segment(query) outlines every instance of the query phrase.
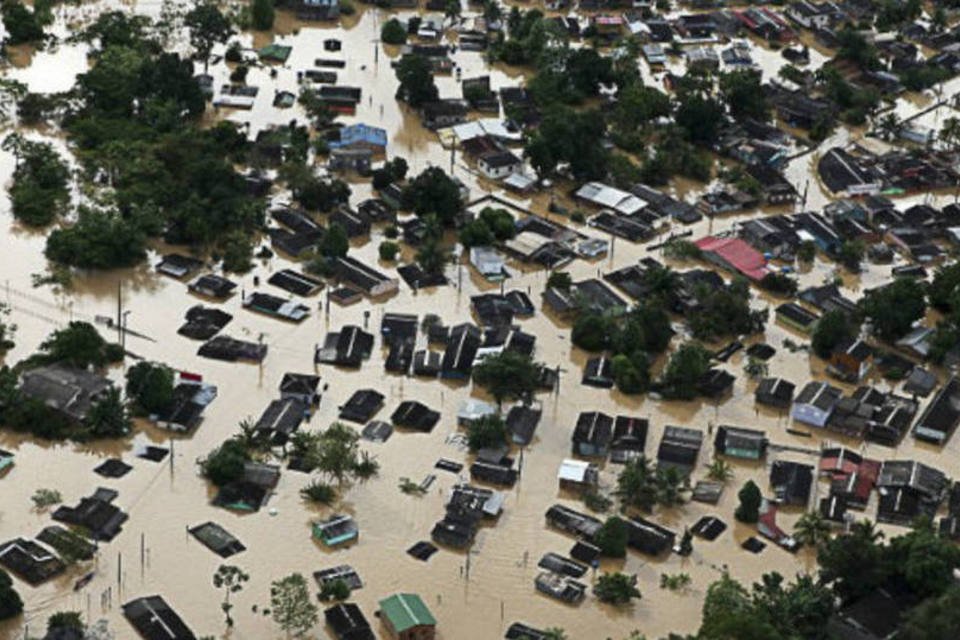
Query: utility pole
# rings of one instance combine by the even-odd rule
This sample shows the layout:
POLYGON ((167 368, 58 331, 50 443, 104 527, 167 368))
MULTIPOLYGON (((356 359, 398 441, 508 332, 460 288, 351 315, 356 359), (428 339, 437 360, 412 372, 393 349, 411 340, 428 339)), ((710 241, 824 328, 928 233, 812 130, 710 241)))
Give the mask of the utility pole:
POLYGON ((116 321, 118 333, 118 340, 122 341, 122 329, 121 325, 122 319, 122 280, 118 280, 117 285, 117 314, 116 321))

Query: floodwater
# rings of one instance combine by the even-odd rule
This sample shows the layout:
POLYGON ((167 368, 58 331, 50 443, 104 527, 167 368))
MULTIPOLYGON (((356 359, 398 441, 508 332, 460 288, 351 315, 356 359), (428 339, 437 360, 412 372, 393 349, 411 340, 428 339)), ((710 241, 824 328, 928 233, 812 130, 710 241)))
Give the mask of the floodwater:
MULTIPOLYGON (((396 432, 386 444, 362 443, 381 463, 380 477, 346 488, 335 511, 352 513, 361 528, 359 541, 345 550, 329 551, 310 539, 310 522, 335 510, 305 505, 297 493, 311 478, 286 470, 266 509, 244 516, 210 506, 211 491, 194 463, 235 432, 241 419, 258 416, 277 392, 283 372, 312 372, 313 345, 344 324, 365 325, 377 332, 383 312, 436 313, 449 325, 469 317, 469 296, 496 287, 477 278, 466 265, 449 267, 450 286, 415 293, 402 284, 398 294, 387 300, 319 310, 320 297, 308 301, 314 315, 296 326, 242 310, 239 294, 221 307, 235 316, 224 334, 267 343, 270 351, 262 366, 224 363, 196 357, 197 343, 175 334, 186 308, 197 303, 183 283, 154 274, 149 264, 129 270, 79 276, 71 290, 31 289, 31 274, 44 272, 44 233, 19 228, 4 200, 0 214, 0 299, 10 305, 19 328, 9 364, 29 355, 49 332, 71 320, 115 315, 119 284, 131 329, 152 339, 127 337, 130 352, 200 374, 220 389, 197 432, 180 438, 144 424, 125 442, 50 445, 0 431, 0 447, 16 453, 16 465, 0 479, 0 540, 33 536, 52 520, 32 509, 30 495, 39 487, 59 490, 68 505, 104 486, 119 490, 117 504, 131 516, 122 533, 99 551, 94 581, 77 593, 71 586, 90 567, 76 567, 59 579, 35 589, 16 581, 27 607, 25 617, 0 628, 0 637, 15 638, 42 631, 47 616, 58 610, 80 610, 88 621, 108 619, 118 638, 134 637, 118 605, 140 595, 162 594, 198 634, 246 640, 282 637, 270 619, 252 609, 268 605, 270 582, 297 570, 306 574, 339 564, 351 564, 366 585, 351 596, 373 622, 378 599, 402 590, 419 593, 439 620, 440 637, 450 640, 499 639, 511 621, 564 628, 575 639, 622 638, 636 628, 650 637, 696 631, 705 590, 725 567, 746 583, 773 569, 789 576, 815 568, 809 552, 791 555, 771 545, 759 556, 738 547, 754 530, 732 522, 737 488, 750 477, 767 488, 765 467, 734 463, 735 476, 717 507, 693 503, 658 514, 657 520, 679 532, 706 514, 717 514, 732 526, 715 542, 695 541, 693 556, 652 560, 632 552, 624 561, 606 561, 601 569, 638 573, 643 600, 618 610, 591 598, 574 608, 539 595, 533 587, 537 560, 548 551, 566 554, 574 540, 545 526, 544 511, 557 500, 581 510, 583 506, 557 489, 556 468, 570 452, 570 435, 578 413, 589 409, 650 418, 647 454, 653 456, 664 426, 733 424, 765 429, 774 444, 817 449, 824 442, 819 432, 807 438, 787 433, 788 418, 752 405, 753 383, 742 374, 742 352, 723 365, 738 377, 733 397, 717 406, 707 402, 667 403, 581 386, 578 377, 587 356, 569 344, 569 326, 541 313, 519 324, 538 337, 536 359, 565 370, 558 393, 540 395, 544 413, 536 440, 525 450, 522 479, 508 495, 497 525, 483 527, 471 552, 468 576, 466 555, 442 549, 426 564, 410 558, 403 550, 428 536, 457 477, 432 468, 441 456, 467 462, 468 454, 449 438, 457 432, 455 413, 465 397, 483 395, 469 385, 386 375, 379 347, 358 372, 318 366, 326 392, 307 429, 325 428, 355 388, 375 387, 388 396, 379 418, 384 420, 402 399, 419 399, 443 414, 432 434, 396 432), (223 561, 192 538, 185 528, 211 520, 222 525, 248 547, 229 560, 252 575, 244 591, 234 596, 236 627, 227 635, 211 575, 223 561), (121 480, 102 479, 91 472, 106 457, 122 457, 135 468, 121 480), (160 465, 134 457, 134 448, 147 443, 172 447, 174 454, 160 465), (418 482, 433 472, 438 475, 427 496, 403 495, 396 486, 402 477, 418 482), (685 593, 660 590, 660 573, 690 573, 693 586, 685 593)), ((393 97, 396 83, 385 52, 373 59, 383 11, 368 10, 348 21, 348 29, 301 24, 279 13, 277 40, 293 45, 293 55, 274 80, 266 69, 252 69, 247 83, 261 86, 255 109, 218 114, 256 128, 302 116, 295 107, 285 112, 270 108, 274 89, 294 89, 296 69, 310 68, 328 36, 344 40, 342 83, 360 85, 365 93, 358 114, 344 122, 362 121, 388 128, 391 154, 406 156, 414 173, 431 164, 449 167, 449 153, 393 97)), ((822 361, 783 348, 784 339, 805 340, 771 319, 762 339, 778 348, 769 372, 799 383, 825 376, 822 361)), ((919 446, 908 436, 897 449, 847 442, 873 458, 918 458, 956 476, 957 439, 941 450, 919 446)), ((57 64, 41 51, 29 68, 11 71, 40 91, 66 88, 84 64, 57 64)), ((576 280, 635 262, 648 254, 645 247, 617 240, 612 255, 596 262, 574 262, 568 269, 576 280)), ((490 72, 494 89, 518 82, 516 70, 486 70, 480 53, 457 53, 465 78, 490 72)), ((798 185, 810 175, 809 208, 829 201, 810 171, 816 153, 795 160, 787 173, 798 185)), ((538 300, 548 274, 511 264, 507 289, 524 289, 538 300)), ((844 288, 851 297, 890 278, 890 266, 870 266, 859 277, 843 276, 844 288)), ((272 272, 293 265, 277 256, 237 280, 248 293, 272 272)), ((802 287, 833 278, 833 266, 820 261, 800 276, 802 287)), ((695 224, 694 237, 730 229, 742 215, 695 224)), ((351 254, 376 265, 382 228, 351 254)), ((458 160, 454 171, 477 196, 493 185, 479 182, 458 160)), ((454 76, 438 79, 441 96, 459 96, 454 76)), ((711 457, 709 437, 693 478, 701 477, 711 457)), ((0 153, 0 176, 9 181, 13 158, 0 153)), ((547 196, 517 203, 545 214, 547 196)), ((801 511, 783 511, 781 524, 788 532, 801 511)), ((608 465, 601 478, 605 488, 613 487, 617 469, 608 465)), ((354 182, 354 203, 368 196, 370 186, 354 182)), ((814 461, 810 455, 771 451, 767 463, 782 455, 814 461)), ((221 82, 230 72, 222 63, 210 69, 221 82)), ((777 301, 758 295, 756 306, 775 305, 777 301)), ((120 382, 122 366, 109 371, 120 382)), ((158 3, 140 7, 155 14, 158 3)))

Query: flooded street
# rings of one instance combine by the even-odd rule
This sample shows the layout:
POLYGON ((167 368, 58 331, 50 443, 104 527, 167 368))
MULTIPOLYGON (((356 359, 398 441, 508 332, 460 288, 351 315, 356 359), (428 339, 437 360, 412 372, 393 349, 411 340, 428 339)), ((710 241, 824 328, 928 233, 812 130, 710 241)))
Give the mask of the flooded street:
MULTIPOLYGON (((208 360, 195 355, 199 344, 175 333, 187 308, 201 302, 180 282, 155 273, 156 254, 138 268, 77 276, 69 291, 31 287, 31 275, 45 273, 44 233, 23 228, 13 220, 6 193, 0 202, 0 300, 11 306, 17 344, 4 361, 11 365, 34 352, 46 335, 72 320, 116 315, 118 285, 132 330, 151 339, 127 336, 128 351, 200 375, 220 390, 197 431, 180 437, 141 422, 127 441, 50 444, 0 430, 0 447, 16 454, 14 467, 0 478, 0 541, 35 535, 52 520, 33 509, 30 497, 38 488, 58 489, 69 506, 101 486, 118 490, 117 505, 131 516, 116 539, 100 546, 93 582, 75 593, 73 582, 89 569, 77 567, 36 589, 15 580, 26 607, 24 620, 0 628, 0 638, 19 638, 42 632, 47 617, 56 611, 77 610, 90 622, 106 617, 119 640, 135 636, 118 607, 132 598, 160 593, 198 635, 254 640, 283 637, 270 618, 252 610, 268 607, 270 582, 297 570, 309 577, 315 570, 352 564, 365 586, 351 595, 381 634, 374 615, 378 600, 398 591, 419 593, 438 621, 439 637, 449 640, 493 640, 516 620, 538 627, 563 627, 573 640, 620 639, 636 628, 651 639, 698 629, 705 588, 726 568, 745 584, 774 569, 788 576, 815 568, 812 553, 790 554, 770 544, 762 554, 749 554, 738 546, 756 530, 733 522, 737 488, 751 478, 766 491, 768 467, 733 461, 735 474, 717 506, 693 503, 658 514, 657 521, 679 533, 705 515, 716 514, 731 526, 714 543, 695 539, 693 556, 653 560, 631 551, 625 561, 605 561, 600 570, 637 573, 643 598, 625 609, 604 605, 591 596, 578 606, 565 606, 536 592, 537 560, 547 551, 566 555, 575 539, 546 526, 543 513, 557 501, 585 511, 581 502, 558 490, 557 468, 571 453, 571 432, 581 410, 650 418, 646 454, 653 458, 665 425, 688 425, 706 432, 694 480, 703 477, 713 449, 707 425, 729 424, 765 430, 772 444, 818 450, 825 441, 819 431, 807 438, 788 433, 789 418, 753 405, 754 383, 744 375, 742 350, 723 366, 737 377, 733 396, 720 403, 658 401, 580 385, 586 354, 570 345, 570 328, 539 309, 548 273, 511 263, 505 288, 527 291, 539 308, 535 317, 518 321, 523 330, 537 336, 536 360, 564 371, 558 393, 538 395, 544 413, 534 441, 524 450, 521 480, 507 496, 500 520, 479 530, 468 565, 465 554, 443 549, 424 564, 404 551, 429 536, 457 476, 433 468, 439 457, 466 462, 470 454, 454 440, 457 410, 466 397, 484 395, 470 385, 386 374, 380 345, 358 371, 313 364, 314 345, 347 323, 378 333, 384 312, 438 314, 447 326, 470 319, 470 295, 497 288, 477 276, 465 261, 447 268, 451 285, 414 293, 405 283, 391 299, 321 309, 325 293, 306 300, 312 315, 297 326, 242 309, 239 293, 219 307, 235 317, 222 334, 255 342, 261 335, 270 352, 261 366, 208 360), (379 476, 346 489, 337 508, 314 508, 300 499, 299 490, 310 483, 310 476, 285 469, 275 493, 261 512, 244 515, 211 506, 212 492, 195 463, 237 430, 240 420, 257 417, 275 397, 284 372, 315 372, 326 389, 318 410, 301 430, 326 428, 355 389, 373 387, 388 397, 376 419, 386 420, 402 399, 418 399, 443 415, 431 434, 398 431, 385 443, 360 442, 381 464, 379 476), (335 512, 351 513, 361 528, 357 543, 332 552, 311 538, 310 522, 335 512), (227 635, 212 574, 223 563, 238 565, 252 576, 234 600, 236 625, 227 635), (185 531, 208 520, 222 525, 248 548, 224 562, 185 531), (107 457, 121 457, 134 469, 121 479, 103 479, 92 470, 107 457), (397 487, 402 477, 418 482, 432 472, 438 476, 424 497, 405 495, 397 487), (148 443, 172 448, 173 455, 159 464, 135 457, 136 449, 148 443), (676 593, 659 588, 661 573, 691 575, 691 589, 676 593)), ((431 164, 450 168, 450 154, 394 96, 397 83, 389 62, 399 54, 378 44, 380 25, 391 13, 358 5, 358 15, 345 18, 346 27, 300 23, 278 12, 275 41, 294 47, 285 66, 251 68, 246 84, 261 87, 252 111, 222 111, 216 116, 250 124, 251 132, 305 117, 299 106, 284 110, 271 107, 275 90, 297 91, 296 71, 312 68, 326 37, 341 38, 346 65, 337 84, 363 87, 357 115, 339 118, 344 123, 362 122, 387 128, 389 157, 403 156, 414 175, 431 164)), ((4 70, 5 75, 42 92, 64 91, 86 67, 85 47, 62 44, 58 50, 33 54, 28 65, 4 70)), ((809 341, 772 319, 778 301, 754 291, 756 307, 772 307, 765 335, 750 338, 778 348, 768 370, 801 386, 809 379, 825 379, 824 364, 809 354, 784 348, 784 340, 809 341)), ((870 443, 845 442, 873 459, 918 459, 953 476, 960 475, 960 443, 955 437, 942 449, 926 447, 908 436, 896 450, 870 443)), ((577 281, 660 254, 617 238, 612 255, 593 262, 578 260, 566 268, 577 281)), ((785 173, 802 193, 809 180, 807 209, 818 209, 831 200, 815 176, 816 152, 794 160, 785 173)), ((463 79, 489 73, 492 89, 518 84, 517 70, 488 69, 481 52, 457 52, 463 79)), ((863 290, 890 280, 891 265, 868 265, 859 277, 843 276, 845 294, 856 300, 863 290)), ((232 279, 249 294, 275 270, 300 266, 280 257, 257 261, 254 271, 232 279)), ((394 267, 378 260, 382 226, 349 254, 394 276, 394 267)), ((692 226, 693 238, 730 229, 754 213, 702 221, 692 226)), ((457 156, 453 173, 470 187, 473 200, 493 187, 477 178, 457 156)), ((835 266, 819 261, 799 278, 801 288, 831 280, 835 266)), ((526 200, 492 189, 520 206, 548 216, 546 195, 526 200)), ((455 75, 437 77, 441 97, 461 96, 455 75)), ((370 196, 370 183, 353 181, 352 205, 370 196)), ((0 152, 0 182, 9 183, 14 159, 0 152)), ((814 463, 811 455, 771 450, 766 465, 782 456, 814 463)), ((226 82, 231 69, 222 63, 210 67, 216 86, 226 82)), ((612 489, 619 468, 607 462, 600 484, 612 489)), ((789 532, 801 510, 782 510, 779 524, 789 532)), ((840 129, 820 150, 848 141, 847 131, 840 129)), ((263 46, 267 36, 240 36, 245 46, 263 46)), ((136 9, 155 16, 160 4, 147 2, 136 9)), ((116 366, 109 376, 122 385, 124 367, 116 366)), ((564 220, 587 236, 607 236, 564 220)), ((886 391, 891 383, 877 378, 870 381, 886 391)), ((935 199, 943 205, 954 197, 943 193, 935 199)), ((320 625, 316 637, 333 637, 320 625)), ((108 340, 117 335, 98 325, 108 340)), ((866 514, 875 513, 875 494, 866 514)), ((279 293, 263 283, 258 290, 279 293)), ((897 204, 924 200, 920 195, 897 204)))

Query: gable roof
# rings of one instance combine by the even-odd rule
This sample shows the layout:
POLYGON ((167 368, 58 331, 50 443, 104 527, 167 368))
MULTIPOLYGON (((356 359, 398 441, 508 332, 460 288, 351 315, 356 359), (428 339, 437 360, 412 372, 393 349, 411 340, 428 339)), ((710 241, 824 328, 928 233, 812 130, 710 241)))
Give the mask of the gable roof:
POLYGON ((398 593, 379 601, 381 613, 386 616, 394 630, 399 633, 411 628, 422 625, 429 626, 436 625, 436 620, 418 595, 409 593, 398 593))

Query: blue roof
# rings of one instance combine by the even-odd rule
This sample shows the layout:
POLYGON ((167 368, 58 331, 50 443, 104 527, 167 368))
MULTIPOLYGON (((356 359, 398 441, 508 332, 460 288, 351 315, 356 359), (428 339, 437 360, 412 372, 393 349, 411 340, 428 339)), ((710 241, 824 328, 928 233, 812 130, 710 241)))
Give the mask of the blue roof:
POLYGON ((385 129, 360 123, 343 127, 340 132, 340 140, 330 142, 328 146, 331 148, 347 147, 359 143, 385 147, 387 144, 387 133, 385 129))

